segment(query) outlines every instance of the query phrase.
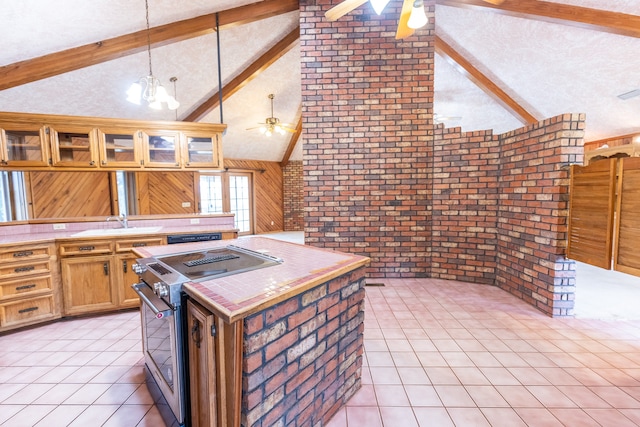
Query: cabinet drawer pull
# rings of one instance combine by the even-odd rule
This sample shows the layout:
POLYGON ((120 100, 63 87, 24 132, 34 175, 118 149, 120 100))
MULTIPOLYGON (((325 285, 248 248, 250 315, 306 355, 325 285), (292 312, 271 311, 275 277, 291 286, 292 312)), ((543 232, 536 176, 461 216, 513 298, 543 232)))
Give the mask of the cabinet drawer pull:
POLYGON ((133 242, 132 247, 143 247, 147 246, 147 243, 145 242, 136 242, 138 243, 134 243, 133 242))
POLYGON ((36 306, 33 307, 31 307, 19 310, 18 313, 21 314, 27 313, 29 312, 36 311, 40 308, 36 306))
POLYGON ((125 259, 123 262, 123 272, 126 273, 127 273, 127 262, 125 259))
POLYGON ((108 276, 109 274, 109 263, 107 262, 106 261, 103 265, 104 275, 108 276))
POLYGON ((33 251, 27 250, 29 251, 25 251, 17 252, 13 253, 13 257, 23 257, 33 255, 33 251))
POLYGON ((95 246, 81 246, 77 249, 80 251, 91 251, 95 249, 95 246))
POLYGON ((17 291, 21 291, 26 290, 33 288, 34 288, 38 285, 34 284, 30 284, 26 285, 18 286, 14 289, 17 291))
POLYGON ((26 272, 34 270, 36 268, 33 266, 27 266, 23 267, 19 267, 14 269, 14 272, 18 273, 22 272, 26 272))

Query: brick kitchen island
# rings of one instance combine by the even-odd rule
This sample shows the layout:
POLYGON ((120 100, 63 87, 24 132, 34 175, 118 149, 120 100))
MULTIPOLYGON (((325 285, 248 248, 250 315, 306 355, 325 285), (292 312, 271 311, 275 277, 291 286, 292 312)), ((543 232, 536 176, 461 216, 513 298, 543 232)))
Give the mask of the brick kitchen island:
POLYGON ((247 426, 323 426, 360 387, 363 350, 365 266, 369 258, 264 238, 254 237, 235 240, 142 248, 136 251, 142 258, 198 249, 221 247, 230 244, 281 258, 285 261, 278 265, 210 280, 185 283, 183 289, 188 297, 187 340, 189 367, 189 388, 192 425, 247 426), (209 336, 201 331, 209 331, 213 326, 216 336, 209 336))

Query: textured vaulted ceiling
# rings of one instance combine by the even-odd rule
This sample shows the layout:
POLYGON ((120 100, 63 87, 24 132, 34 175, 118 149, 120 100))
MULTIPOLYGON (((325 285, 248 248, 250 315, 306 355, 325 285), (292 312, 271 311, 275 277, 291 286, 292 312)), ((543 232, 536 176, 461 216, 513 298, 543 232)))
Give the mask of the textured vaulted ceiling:
MULTIPOLYGON (((640 132, 640 96, 623 101, 616 96, 640 88, 640 38, 501 14, 487 8, 469 9, 437 5, 435 13, 437 35, 535 117, 541 119, 563 113, 587 113, 586 141, 640 132)), ((0 18, 0 67, 49 54, 145 29, 144 0, 22 0, 3 3, 0 18)), ((146 51, 0 91, 0 111, 13 111, 175 121, 177 115, 172 111, 158 112, 126 103, 125 96, 126 87, 148 72, 146 51)), ((299 49, 297 45, 223 103, 223 114, 228 130, 223 140, 224 155, 229 158, 280 161, 285 157, 290 135, 265 138, 256 130, 247 131, 270 114, 269 93, 275 93, 274 114, 286 123, 297 124, 301 100, 299 49)), ((199 105, 218 92, 217 42, 215 32, 206 35, 152 49, 153 72, 172 93, 171 76, 177 77, 178 119, 184 119, 199 105)), ((440 116, 456 116, 462 119, 445 122, 446 126, 461 126, 465 131, 488 129, 502 132, 522 126, 521 121, 439 55, 435 55, 435 111, 440 116)), ((298 25, 298 13, 294 11, 247 24, 226 28, 220 32, 222 81, 225 86, 298 25)), ((254 3, 241 0, 148 0, 151 27, 254 3)), ((563 0, 558 3, 640 15, 640 0, 563 0)), ((220 109, 216 108, 199 121, 219 123, 220 109)), ((302 151, 299 143, 291 155, 292 160, 301 159, 302 151)))

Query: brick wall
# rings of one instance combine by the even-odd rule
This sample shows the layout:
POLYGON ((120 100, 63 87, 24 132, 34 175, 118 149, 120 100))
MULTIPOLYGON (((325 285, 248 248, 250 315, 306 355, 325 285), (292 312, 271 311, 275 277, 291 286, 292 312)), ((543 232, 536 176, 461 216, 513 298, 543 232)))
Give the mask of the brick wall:
MULTIPOLYGON (((427 263, 428 196, 427 163, 429 156, 428 129, 424 124, 432 119, 434 34, 433 21, 408 41, 398 41, 394 39, 401 2, 390 2, 381 18, 366 4, 332 23, 324 19, 324 12, 334 4, 333 0, 301 0, 300 5, 301 37, 302 109, 304 146, 303 151, 305 195, 305 241, 310 244, 361 254, 371 258, 370 277, 426 277, 427 263)), ((426 1, 428 11, 432 16, 434 8, 433 1, 426 1)))
POLYGON ((497 285, 540 309, 549 315, 560 316, 573 315, 575 283, 575 262, 563 258, 566 248, 569 187, 569 164, 582 163, 582 144, 585 122, 584 114, 566 114, 502 135, 500 143, 501 153, 500 196, 498 230, 497 285))
POLYGON ((244 322, 243 391, 241 424, 246 427, 253 426, 319 426, 325 424, 361 386, 361 372, 363 352, 364 288, 365 267, 361 267, 351 272, 313 288, 295 297, 247 318, 244 322))
POLYGON ((304 231, 304 219, 303 168, 302 161, 290 161, 283 169, 283 181, 284 219, 284 231, 304 231))
POLYGON ((443 125, 437 125, 434 132, 434 153, 432 163, 433 197, 433 215, 431 247, 431 277, 490 284, 495 283, 497 240, 498 191, 500 168, 500 154, 498 138, 488 131, 461 133, 460 128, 444 129, 443 125))
MULTIPOLYGON (((301 0, 301 43, 304 149, 305 240, 310 244, 370 256, 369 277, 433 277, 497 285, 553 316, 572 314, 575 273, 573 263, 563 258, 566 235, 568 172, 563 166, 578 159, 585 117, 577 115, 564 115, 502 135, 493 135, 491 131, 466 132, 432 125, 433 91, 434 21, 407 42, 393 39, 397 22, 371 15, 367 6, 357 9, 335 23, 326 22, 322 14, 332 5, 330 0, 301 0)), ((383 15, 396 17, 400 10, 389 10, 383 15)), ((425 2, 431 17, 434 2, 425 2)))

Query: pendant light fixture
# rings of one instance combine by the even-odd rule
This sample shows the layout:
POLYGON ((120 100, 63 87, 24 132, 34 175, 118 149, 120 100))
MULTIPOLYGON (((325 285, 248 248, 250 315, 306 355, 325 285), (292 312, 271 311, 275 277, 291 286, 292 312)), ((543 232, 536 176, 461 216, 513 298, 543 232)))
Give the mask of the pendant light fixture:
POLYGON ((145 0, 146 21, 147 41, 147 46, 149 70, 149 74, 145 77, 141 77, 138 82, 133 83, 127 91, 127 101, 135 104, 140 105, 143 100, 147 102, 149 107, 158 110, 162 109, 164 103, 171 110, 176 110, 180 104, 173 96, 169 95, 165 88, 162 86, 157 78, 153 76, 152 69, 150 32, 149 11, 148 0, 145 0))
POLYGON ((428 21, 425 11, 424 4, 424 0, 415 0, 411 12, 407 25, 410 29, 417 29, 422 27, 426 25, 428 21))

